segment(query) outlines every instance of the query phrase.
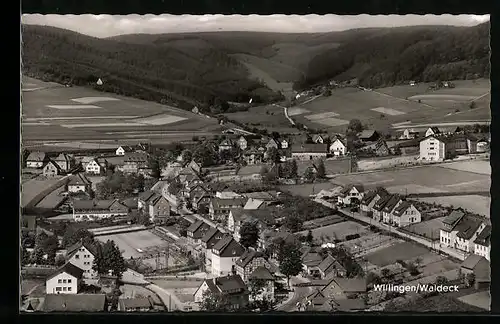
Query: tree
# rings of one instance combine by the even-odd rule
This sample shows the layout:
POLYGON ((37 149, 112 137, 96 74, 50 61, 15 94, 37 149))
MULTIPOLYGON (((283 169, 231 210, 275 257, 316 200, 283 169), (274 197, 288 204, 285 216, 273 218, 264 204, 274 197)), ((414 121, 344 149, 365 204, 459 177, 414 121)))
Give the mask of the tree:
POLYGON ((215 164, 216 159, 215 152, 205 144, 204 144, 197 146, 193 153, 192 158, 203 167, 207 167, 215 164))
POLYGON ((101 246, 101 243, 96 242, 96 257, 94 261, 93 269, 101 274, 107 274, 111 270, 112 274, 120 278, 122 274, 126 269, 125 261, 119 249, 113 241, 109 240, 101 246))
POLYGON ((246 248, 252 247, 256 247, 259 237, 259 230, 256 222, 245 222, 241 227, 239 232, 240 236, 240 244, 246 248))
POLYGON ((210 290, 207 290, 203 293, 202 298, 203 298, 200 306, 201 310, 206 311, 219 311, 217 312, 225 311, 229 311, 228 303, 226 298, 220 294, 216 294, 211 292, 210 290))
POLYGON ((469 286, 473 286, 476 280, 476 277, 474 273, 471 273, 467 274, 465 278, 466 280, 466 284, 469 286))
POLYGON ((315 179, 315 175, 312 169, 312 167, 308 167, 304 172, 304 179, 309 183, 313 182, 315 179))
POLYGON ((391 273, 389 269, 385 268, 381 270, 381 273, 382 277, 387 278, 390 274, 391 273))
POLYGON ((326 176, 326 171, 323 159, 318 162, 316 176, 321 179, 325 178, 326 176))
POLYGON ((184 149, 181 154, 182 161, 187 163, 191 161, 193 157, 193 153, 189 150, 188 149, 184 149))
POLYGON ((313 142, 311 135, 308 133, 307 135, 306 133, 306 138, 305 143, 310 144, 314 143, 313 142))
POLYGON ((358 133, 362 131, 363 130, 363 126, 360 120, 358 119, 351 119, 348 125, 348 130, 350 130, 356 133, 358 133))
POLYGON ((67 248, 80 241, 83 240, 84 244, 94 244, 94 235, 90 232, 87 230, 82 228, 75 231, 69 227, 65 233, 63 237, 62 243, 63 247, 67 248))
POLYGON ((302 228, 302 221, 298 215, 296 214, 291 214, 285 219, 284 226, 292 232, 297 232, 301 230, 302 228))
POLYGON ((57 255, 55 259, 55 265, 56 267, 60 267, 64 265, 66 262, 66 260, 64 256, 62 255, 57 255))
POLYGON ((309 230, 306 237, 305 241, 309 244, 311 245, 313 242, 313 235, 311 230, 309 230))
MULTIPOLYGON (((151 159, 150 164, 151 172, 151 176, 152 178, 157 180, 161 178, 161 173, 160 164, 158 160, 156 159, 151 159)), ((145 185, 144 183, 143 185, 145 185)))
POLYGON ((377 274, 373 272, 368 272, 366 280, 368 285, 376 285, 381 283, 381 279, 377 274))
POLYGON ((448 283, 448 279, 446 277, 442 276, 438 276, 436 279, 435 283, 438 285, 446 285, 448 283))
POLYGON ((27 251, 26 247, 22 246, 21 249, 21 263, 23 266, 28 264, 29 262, 30 264, 31 254, 27 251))
POLYGON ((323 94, 323 96, 328 97, 332 95, 332 93, 330 89, 326 90, 323 94))
POLYGON ((283 274, 287 277, 287 283, 289 287, 290 285, 289 281, 291 276, 295 276, 302 272, 302 263, 300 250, 298 245, 294 243, 287 242, 282 245, 280 250, 278 254, 278 258, 280 271, 283 274))
POLYGON ((266 152, 267 158, 267 160, 272 162, 273 163, 279 163, 280 161, 280 154, 277 148, 273 147, 269 147, 266 152))
POLYGON ((56 252, 57 251, 59 244, 58 239, 55 235, 51 235, 46 238, 42 244, 43 244, 42 248, 45 254, 47 254, 47 263, 51 265, 55 264, 56 252))
POLYGON ((256 300, 266 286, 266 281, 262 279, 250 279, 249 283, 249 287, 250 295, 254 301, 255 300, 256 300))

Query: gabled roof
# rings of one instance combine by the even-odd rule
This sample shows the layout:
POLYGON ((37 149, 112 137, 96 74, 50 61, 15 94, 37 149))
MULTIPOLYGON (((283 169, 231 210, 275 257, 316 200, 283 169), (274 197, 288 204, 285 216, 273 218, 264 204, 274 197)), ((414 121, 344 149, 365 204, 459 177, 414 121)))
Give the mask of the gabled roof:
POLYGON ((386 195, 380 199, 374 204, 373 209, 375 209, 377 211, 382 211, 387 203, 391 200, 392 196, 393 195, 390 194, 386 195))
POLYGON ((150 298, 120 298, 119 301, 123 310, 131 310, 149 308, 153 308, 154 306, 153 300, 150 298))
POLYGON ((83 241, 83 239, 79 241, 67 248, 66 253, 67 258, 70 259, 80 248, 85 247, 95 258, 96 254, 95 247, 83 241))
POLYGON ((321 306, 325 304, 328 300, 327 298, 320 289, 317 288, 317 289, 307 296, 307 300, 310 301, 314 309, 314 306, 321 306))
POLYGON ((219 241, 213 246, 213 250, 219 251, 218 252, 220 257, 236 257, 240 256, 244 253, 244 249, 239 243, 235 241, 233 237, 229 235, 227 235, 219 241))
POLYGON ((325 274, 326 274, 330 273, 333 269, 338 268, 342 268, 340 269, 345 270, 341 264, 334 258, 330 255, 328 255, 318 266, 321 271, 325 274))
POLYGON ((377 132, 374 130, 364 130, 358 134, 358 138, 362 139, 366 139, 370 138, 376 134, 377 132))
POLYGON ((124 145, 119 147, 116 149, 122 148, 124 152, 128 153, 133 152, 134 152, 134 148, 133 148, 130 146, 124 145))
POLYGON ((82 173, 80 173, 73 175, 70 179, 67 186, 72 185, 91 185, 91 181, 82 173))
POLYGON ((472 254, 469 256, 462 262, 461 267, 467 269, 474 270, 474 269, 480 261, 484 260, 482 259, 487 260, 482 256, 481 256, 474 254, 472 254))
POLYGON ((326 144, 315 144, 305 143, 303 144, 296 144, 292 145, 291 149, 292 153, 324 153, 326 154, 328 150, 328 145, 326 144))
POLYGON ((46 294, 43 304, 43 311, 48 312, 54 311, 57 312, 98 312, 105 311, 106 299, 105 294, 46 294))
POLYGON ((364 192, 364 186, 361 184, 349 184, 342 189, 340 193, 341 196, 345 196, 347 194, 354 188, 359 192, 364 192))
POLYGON ((388 193, 384 188, 381 188, 377 190, 373 190, 366 192, 361 201, 361 203, 366 205, 370 204, 377 195, 378 195, 382 198, 389 194, 388 193))
POLYGON ((220 146, 232 146, 233 144, 233 143, 230 139, 226 139, 222 141, 219 145, 220 146))
POLYGON ((434 134, 440 134, 441 132, 439 128, 435 126, 431 127, 427 130, 431 129, 434 134))
POLYGON ((71 160, 69 156, 67 156, 69 155, 65 153, 61 153, 54 159, 57 163, 58 161, 65 162, 69 162, 71 160))
POLYGON ((75 211, 84 210, 88 210, 99 211, 108 210, 110 209, 112 205, 116 203, 121 205, 126 208, 126 206, 121 203, 116 199, 112 200, 77 200, 73 201, 73 208, 75 211))
POLYGON ((249 290, 239 275, 230 275, 228 276, 215 278, 206 280, 213 280, 214 284, 222 294, 241 293, 245 293, 249 290))
POLYGON ((216 198, 216 197, 211 199, 211 202, 213 206, 214 210, 226 210, 224 209, 234 208, 235 206, 242 207, 244 206, 247 200, 247 198, 229 198, 231 199, 216 198))
POLYGON ((149 158, 148 154, 147 153, 135 152, 130 152, 132 153, 127 153, 125 156, 124 162, 132 162, 147 163, 149 158))
POLYGON ((60 166, 55 162, 53 160, 49 159, 45 164, 43 167, 45 168, 46 166, 50 164, 51 165, 59 171, 61 171, 62 170, 60 166))
POLYGON ((486 226, 477 237, 474 243, 477 244, 488 247, 489 246, 490 246, 491 231, 492 229, 491 225, 486 225, 486 226))
POLYGON ((237 260, 235 264, 238 266, 245 268, 253 259, 261 257, 265 257, 264 253, 255 250, 255 249, 250 248, 245 251, 244 252, 242 256, 237 260))
POLYGON ((323 139, 324 141, 324 137, 320 134, 316 134, 312 136, 312 141, 316 143, 319 139, 323 139))
POLYGON ((311 267, 312 266, 319 266, 323 260, 323 259, 319 253, 315 252, 308 252, 303 255, 302 258, 302 263, 307 266, 311 267))
POLYGON ((345 147, 347 147, 347 141, 345 139, 337 138, 331 143, 330 147, 331 146, 338 142, 342 144, 345 147))
POLYGON ((139 200, 146 202, 156 194, 155 192, 151 191, 144 191, 146 192, 141 192, 138 196, 139 200))
POLYGON ((248 210, 252 210, 261 208, 261 207, 265 206, 265 202, 264 201, 259 199, 249 198, 247 202, 243 208, 248 210))
POLYGON ((357 293, 366 292, 367 290, 367 286, 366 279, 362 278, 332 278, 332 279, 322 290, 323 292, 327 291, 332 284, 336 284, 342 289, 344 293, 357 293))
POLYGON ((275 278, 271 272, 265 267, 263 266, 259 266, 249 275, 249 279, 252 280, 252 279, 261 280, 266 280, 270 281, 271 280, 275 280, 275 278))
MULTIPOLYGON (((210 226, 206 223, 201 220, 199 220, 189 226, 186 231, 188 232, 192 232, 194 236, 198 231, 203 231, 203 234, 205 234, 210 228, 210 226)), ((203 236, 204 235, 202 235, 200 238, 203 236)))
POLYGON ((392 194, 391 196, 390 194, 390 198, 387 202, 383 208, 383 211, 386 212, 392 212, 395 207, 402 199, 398 194, 392 194))
POLYGON ((58 269, 51 275, 46 279, 47 281, 62 273, 66 273, 78 279, 81 279, 83 275, 84 271, 80 268, 68 262, 64 265, 58 269))
POLYGON ((215 236, 218 234, 222 234, 221 233, 217 228, 211 227, 210 228, 201 239, 202 242, 207 243, 215 236))
POLYGON ((411 203, 407 201, 403 201, 402 203, 393 210, 393 215, 395 216, 399 216, 403 215, 405 211, 409 208, 411 208, 412 204, 411 203))
POLYGON ((479 219, 470 215, 467 215, 461 219, 454 229, 456 231, 458 231, 456 235, 457 237, 468 240, 469 239, 475 234, 483 222, 479 219))
POLYGON ((26 160, 28 162, 43 162, 46 160, 47 156, 45 152, 31 152, 26 160))
POLYGON ((456 226, 461 219, 465 216, 465 213, 463 211, 459 210, 453 210, 448 216, 447 215, 443 221, 443 224, 448 226, 452 226, 452 227, 456 226))
POLYGON ((244 209, 240 208, 238 209, 231 209, 231 214, 233 215, 235 222, 242 222, 255 220, 256 221, 266 225, 274 223, 274 218, 268 209, 244 209))

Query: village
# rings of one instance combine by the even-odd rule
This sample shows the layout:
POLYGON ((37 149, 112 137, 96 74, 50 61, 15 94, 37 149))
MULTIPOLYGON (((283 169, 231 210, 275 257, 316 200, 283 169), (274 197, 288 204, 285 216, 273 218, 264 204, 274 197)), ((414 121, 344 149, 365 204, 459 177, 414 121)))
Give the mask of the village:
POLYGON ((119 145, 112 149, 32 151, 23 149, 22 238, 22 310, 31 311, 359 311, 393 310, 435 298, 437 293, 389 292, 375 289, 380 284, 414 285, 423 284, 459 285, 460 290, 438 296, 448 307, 486 309, 489 305, 491 223, 489 217, 458 205, 444 206, 419 199, 423 194, 386 188, 383 181, 336 183, 337 177, 381 171, 387 172, 430 167, 455 161, 483 161, 489 158, 489 126, 407 128, 386 135, 369 129, 358 120, 351 120, 346 134, 326 133, 282 136, 274 131, 270 136, 242 135, 232 128, 213 138, 199 138, 164 146, 147 143, 119 145), (292 188, 314 186, 311 192, 297 195, 292 188))

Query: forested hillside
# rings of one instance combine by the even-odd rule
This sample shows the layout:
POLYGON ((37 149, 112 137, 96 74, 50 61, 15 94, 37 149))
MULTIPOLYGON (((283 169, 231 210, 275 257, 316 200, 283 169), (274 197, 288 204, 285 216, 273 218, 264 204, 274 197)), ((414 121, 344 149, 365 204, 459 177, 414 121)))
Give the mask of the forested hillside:
POLYGON ((23 25, 23 70, 26 75, 52 81, 64 83, 70 82, 76 85, 93 85, 99 77, 105 81, 102 90, 149 100, 168 102, 179 102, 187 107, 200 103, 210 104, 217 98, 228 101, 247 101, 252 97, 256 101, 268 101, 278 99, 278 95, 256 81, 248 79, 245 67, 222 51, 214 47, 206 47, 192 51, 182 51, 170 46, 156 46, 152 44, 130 44, 108 39, 100 39, 57 28, 43 26, 23 25))
POLYGON ((348 40, 338 48, 326 51, 311 60, 304 78, 295 84, 294 88, 300 89, 330 79, 345 80, 357 78, 360 84, 367 87, 376 87, 389 86, 412 80, 426 82, 442 80, 469 79, 481 77, 489 77, 489 32, 490 26, 489 22, 473 27, 409 27, 390 29, 364 37, 358 37, 348 40))

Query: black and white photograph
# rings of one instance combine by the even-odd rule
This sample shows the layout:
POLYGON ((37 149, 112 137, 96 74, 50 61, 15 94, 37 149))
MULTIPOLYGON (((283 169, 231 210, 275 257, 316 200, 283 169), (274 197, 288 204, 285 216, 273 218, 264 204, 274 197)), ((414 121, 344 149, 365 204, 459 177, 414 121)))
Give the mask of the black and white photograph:
POLYGON ((21 142, 19 306, 20 313, 215 312, 219 313, 468 312, 490 312, 491 167, 490 162, 490 15, 101 15, 24 14, 21 18, 21 142))

